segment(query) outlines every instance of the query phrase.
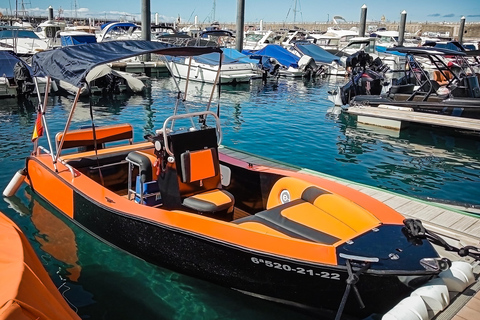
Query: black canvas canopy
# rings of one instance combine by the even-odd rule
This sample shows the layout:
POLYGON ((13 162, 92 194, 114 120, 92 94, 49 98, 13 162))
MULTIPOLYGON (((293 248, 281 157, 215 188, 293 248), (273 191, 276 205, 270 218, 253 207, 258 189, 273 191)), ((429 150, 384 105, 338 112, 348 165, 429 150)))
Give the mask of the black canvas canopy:
POLYGON ((58 80, 63 80, 80 88, 85 81, 85 77, 94 66, 124 59, 135 56, 151 53, 174 56, 195 56, 214 52, 223 53, 219 48, 207 47, 172 47, 171 45, 160 42, 141 40, 127 40, 123 41, 112 41, 71 46, 40 52, 33 56, 32 64, 34 75, 46 75, 58 80))
POLYGON ((401 53, 419 55, 445 55, 459 56, 463 56, 467 55, 463 52, 442 48, 432 47, 405 47, 395 46, 397 47, 387 48, 387 52, 392 51, 396 51, 401 53))

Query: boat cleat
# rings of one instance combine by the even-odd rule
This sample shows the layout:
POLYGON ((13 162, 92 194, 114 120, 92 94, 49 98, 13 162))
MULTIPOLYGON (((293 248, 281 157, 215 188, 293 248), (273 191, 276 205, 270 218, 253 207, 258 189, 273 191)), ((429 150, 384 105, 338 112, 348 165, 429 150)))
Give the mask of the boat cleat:
POLYGON ((450 260, 446 258, 424 258, 420 260, 420 264, 428 271, 443 271, 447 270, 451 267, 451 263, 452 264, 450 260))

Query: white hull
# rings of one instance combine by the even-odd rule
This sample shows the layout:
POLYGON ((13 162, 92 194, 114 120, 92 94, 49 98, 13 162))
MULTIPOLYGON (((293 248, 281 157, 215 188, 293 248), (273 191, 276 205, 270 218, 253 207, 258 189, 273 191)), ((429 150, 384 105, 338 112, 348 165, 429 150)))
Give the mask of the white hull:
MULTIPOLYGON (((6 78, 2 76, 0 76, 0 98, 16 97, 18 95, 18 91, 17 90, 18 86, 10 81, 6 78)), ((39 77, 39 81, 38 85, 41 94, 45 94, 46 80, 44 79, 39 77)), ((32 95, 36 95, 36 89, 34 89, 34 91, 30 94, 32 95)))
MULTIPOLYGON (((190 72, 188 72, 189 64, 188 66, 189 60, 188 58, 183 62, 176 62, 168 61, 167 64, 169 69, 173 76, 183 79, 188 79, 208 83, 214 83, 218 72, 218 65, 211 65, 198 63, 193 59, 190 68, 190 72)), ((252 79, 261 77, 261 73, 250 64, 226 64, 221 67, 219 84, 226 84, 248 82, 252 79)))

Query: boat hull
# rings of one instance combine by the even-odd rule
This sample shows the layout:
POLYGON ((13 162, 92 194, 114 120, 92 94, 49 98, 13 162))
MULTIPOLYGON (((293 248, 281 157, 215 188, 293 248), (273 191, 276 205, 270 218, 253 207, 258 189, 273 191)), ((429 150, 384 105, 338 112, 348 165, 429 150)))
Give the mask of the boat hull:
POLYGON ((437 114, 454 116, 467 118, 480 119, 480 99, 472 98, 455 98, 443 100, 439 99, 432 101, 417 101, 419 100, 408 101, 405 99, 409 96, 403 95, 397 95, 395 99, 392 99, 381 96, 355 96, 350 104, 351 105, 362 105, 377 106, 381 104, 387 104, 411 108, 416 112, 430 113, 437 114))
MULTIPOLYGON (((166 61, 173 76, 179 78, 208 83, 215 83, 216 78, 217 76, 218 66, 209 65, 198 63, 193 61, 189 71, 188 59, 185 63, 168 61, 166 61)), ((253 70, 251 64, 227 64, 222 66, 219 77, 219 84, 247 83, 256 78, 261 78, 261 74, 253 70)))
MULTIPOLYGON (((121 209, 121 203, 108 192, 99 192, 92 189, 84 189, 81 184, 75 185, 70 171, 59 168, 59 173, 55 173, 49 166, 33 157, 28 159, 29 182, 33 190, 86 229, 98 237, 151 263, 231 288, 270 299, 301 305, 333 313, 339 306, 346 288, 346 281, 349 276, 345 263, 338 256, 329 262, 320 263, 245 246, 239 243, 180 227, 180 223, 167 223, 150 218, 146 212, 153 208, 143 207, 146 213, 135 215, 121 209), (344 263, 335 263, 335 259, 344 263)), ((421 283, 431 278, 435 274, 416 268, 409 270, 410 259, 404 265, 398 264, 394 271, 384 264, 379 271, 372 268, 362 275, 356 286, 366 307, 360 310, 359 303, 354 297, 350 297, 345 307, 345 312, 357 316, 366 316, 374 312, 386 312, 413 289, 401 281, 398 275, 413 276, 421 283)), ((378 235, 382 240, 390 234, 398 235, 401 229, 401 225, 395 225, 378 235)), ((350 254, 359 248, 344 246, 340 246, 336 251, 350 254)), ((241 171, 243 176, 253 175, 238 166, 224 162, 234 171, 241 171)), ((325 256, 325 262, 332 258, 331 249, 324 249, 317 254, 325 256)), ((239 232, 238 237, 243 238, 252 235, 233 229, 224 232, 239 232)), ((366 237, 366 246, 378 248, 370 245, 373 240, 366 237)), ((224 228, 226 223, 222 222, 217 227, 224 228)), ((239 203, 247 201, 239 197, 239 203)), ((434 250, 425 252, 434 255, 434 250)), ((197 215, 193 215, 189 218, 196 219, 197 215)))

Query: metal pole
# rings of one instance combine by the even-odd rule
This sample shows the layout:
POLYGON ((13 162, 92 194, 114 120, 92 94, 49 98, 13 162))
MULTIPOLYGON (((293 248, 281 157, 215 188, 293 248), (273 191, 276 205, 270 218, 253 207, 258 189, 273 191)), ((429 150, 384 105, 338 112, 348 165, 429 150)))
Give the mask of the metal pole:
POLYGON ((463 44, 463 37, 465 24, 465 20, 466 20, 465 16, 462 16, 460 21, 460 25, 458 37, 458 42, 461 44, 463 44))
POLYGON ((404 9, 401 13, 400 23, 399 30, 398 46, 403 46, 404 41, 404 37, 406 24, 406 19, 407 13, 404 9))
MULTIPOLYGON (((142 33, 142 39, 145 40, 150 41, 151 39, 151 19, 150 0, 142 0, 142 6, 141 21, 142 29, 141 27, 142 33)), ((143 57, 144 62, 145 61, 150 61, 151 59, 151 55, 146 53, 143 57)), ((149 69, 145 68, 148 77, 150 74, 149 69)))
POLYGON ((241 52, 243 48, 244 32, 244 26, 245 4, 245 0, 237 0, 237 9, 236 30, 236 50, 241 52))
POLYGON ((359 37, 363 37, 365 36, 366 28, 367 10, 367 7, 365 3, 361 8, 361 13, 359 29, 359 37))

